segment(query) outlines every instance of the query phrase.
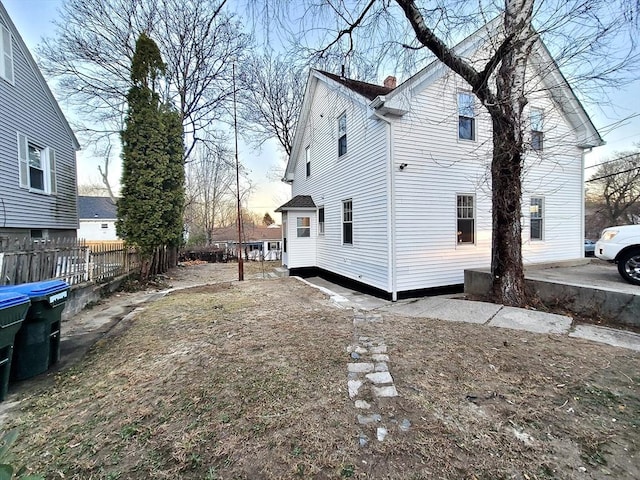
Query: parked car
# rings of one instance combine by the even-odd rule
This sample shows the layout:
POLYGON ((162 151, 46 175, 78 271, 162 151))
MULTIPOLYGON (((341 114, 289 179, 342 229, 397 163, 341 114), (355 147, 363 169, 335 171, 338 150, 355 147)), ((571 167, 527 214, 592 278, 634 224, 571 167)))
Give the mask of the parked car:
POLYGON ((596 242, 593 241, 585 238, 584 243, 584 251, 585 257, 593 257, 595 254, 595 246, 596 242))
POLYGON ((613 263, 617 263, 618 270, 623 279, 632 284, 640 285, 640 225, 626 225, 607 228, 603 230, 601 237, 597 242, 595 248, 595 255, 599 258, 613 263))

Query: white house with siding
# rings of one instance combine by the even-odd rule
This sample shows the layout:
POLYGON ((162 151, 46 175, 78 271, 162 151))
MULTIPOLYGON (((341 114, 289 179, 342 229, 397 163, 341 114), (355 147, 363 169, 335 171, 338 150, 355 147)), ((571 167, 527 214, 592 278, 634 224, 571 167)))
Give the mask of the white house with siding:
POLYGON ((76 152, 79 148, 78 142, 33 58, 2 4, 0 2, 0 94, 2 113, 0 117, 0 237, 30 237, 34 238, 75 237, 78 226, 76 178, 76 152))
MULTIPOLYGON (((310 73, 296 136, 283 180, 292 186, 292 199, 280 207, 283 229, 283 263, 293 273, 309 268, 366 284, 393 299, 417 291, 463 284, 464 269, 490 266, 492 226, 490 166, 492 151, 492 129, 490 116, 473 94, 466 82, 436 61, 396 87, 394 77, 388 77, 383 86, 360 82, 318 70, 310 73)), ((575 259, 583 256, 584 223, 583 153, 604 143, 542 42, 537 42, 528 70, 528 101, 525 112, 528 149, 523 180, 522 215, 523 262, 527 264, 575 259)), ((476 58, 490 49, 488 29, 481 30, 455 47, 466 58, 476 58)))

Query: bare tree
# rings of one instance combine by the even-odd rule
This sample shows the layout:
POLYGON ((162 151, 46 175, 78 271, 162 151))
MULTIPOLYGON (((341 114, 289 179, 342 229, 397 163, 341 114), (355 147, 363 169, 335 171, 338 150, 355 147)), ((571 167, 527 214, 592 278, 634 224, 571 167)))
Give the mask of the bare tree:
POLYGON ((225 224, 226 204, 234 205, 235 199, 235 168, 231 161, 233 157, 232 153, 223 147, 217 146, 210 143, 203 143, 198 146, 193 159, 187 166, 186 177, 186 190, 187 194, 185 220, 190 234, 197 237, 202 236, 204 243, 210 246, 213 236, 214 228, 225 224))
POLYGON ((255 146, 260 146, 269 139, 276 138, 288 157, 291 153, 294 136, 294 131, 302 104, 307 75, 304 67, 299 67, 288 58, 273 55, 269 53, 261 55, 255 55, 249 58, 239 77, 239 96, 241 104, 239 122, 242 128, 243 136, 255 146))
MULTIPOLYGON (((465 80, 491 117, 493 132, 493 147, 491 169, 492 203, 492 257, 491 266, 494 298, 505 305, 522 305, 527 304, 521 250, 521 203, 523 164, 528 146, 526 140, 527 122, 523 115, 531 88, 524 80, 540 46, 537 40, 542 35, 560 67, 572 66, 565 72, 583 92, 594 83, 600 87, 610 80, 623 81, 624 69, 634 65, 634 37, 630 35, 629 48, 625 51, 609 41, 614 35, 623 34, 628 26, 623 8, 597 0, 550 0, 545 2, 533 0, 480 1, 472 3, 456 0, 438 0, 419 2, 412 0, 325 0, 320 2, 305 2, 306 14, 303 19, 307 28, 295 41, 318 45, 314 53, 320 58, 340 52, 348 63, 354 52, 365 50, 374 58, 383 58, 392 51, 399 60, 408 52, 427 51, 450 70, 465 80), (493 25, 492 37, 477 58, 467 58, 454 48, 459 37, 485 24, 493 25)), ((538 65, 543 73, 552 71, 556 64, 538 65)), ((277 18, 288 18, 280 12, 277 18)))
POLYGON ((595 225, 598 230, 615 225, 640 223, 640 152, 620 152, 613 159, 603 162, 588 181, 588 204, 591 214, 590 223, 595 225))
POLYGON ((38 51, 44 72, 56 81, 58 91, 85 121, 81 132, 94 141, 121 131, 124 114, 126 93, 131 85, 128 71, 134 52, 135 41, 142 31, 156 39, 162 55, 167 64, 167 79, 163 89, 165 97, 177 107, 183 119, 187 157, 198 142, 207 137, 204 133, 226 116, 232 91, 231 82, 231 64, 242 58, 250 40, 233 15, 225 10, 226 0, 67 0, 62 6, 55 36, 45 40, 38 51))

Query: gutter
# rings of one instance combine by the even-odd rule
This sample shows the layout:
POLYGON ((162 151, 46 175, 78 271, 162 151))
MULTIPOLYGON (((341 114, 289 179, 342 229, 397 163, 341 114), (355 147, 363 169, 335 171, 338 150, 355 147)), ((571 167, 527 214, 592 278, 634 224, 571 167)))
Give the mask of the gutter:
MULTIPOLYGON (((398 298, 396 272, 396 237, 394 225, 395 223, 395 179, 393 167, 394 166, 393 157, 393 134, 392 121, 374 110, 371 114, 386 123, 387 127, 387 134, 386 138, 387 144, 387 189, 388 191, 387 204, 388 213, 387 224, 389 244, 388 257, 388 266, 389 276, 388 289, 391 291, 392 301, 397 302, 398 298)), ((380 105, 384 103, 384 97, 382 101, 380 105)), ((377 96, 376 100, 381 98, 377 96)))

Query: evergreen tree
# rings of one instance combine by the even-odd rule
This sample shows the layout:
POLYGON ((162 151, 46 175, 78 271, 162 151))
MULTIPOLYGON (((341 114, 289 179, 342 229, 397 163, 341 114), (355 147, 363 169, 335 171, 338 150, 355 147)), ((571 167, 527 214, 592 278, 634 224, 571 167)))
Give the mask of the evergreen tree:
POLYGON ((164 74, 165 67, 158 48, 154 41, 143 33, 136 42, 136 51, 133 58, 131 72, 132 86, 127 94, 128 107, 124 130, 121 134, 123 165, 121 198, 118 202, 118 219, 116 225, 118 235, 128 243, 137 246, 142 256, 143 263, 141 273, 143 279, 148 277, 155 248, 165 245, 177 248, 182 240, 184 196, 184 155, 182 121, 179 113, 162 102, 157 90, 164 74))

